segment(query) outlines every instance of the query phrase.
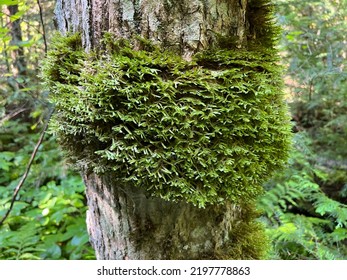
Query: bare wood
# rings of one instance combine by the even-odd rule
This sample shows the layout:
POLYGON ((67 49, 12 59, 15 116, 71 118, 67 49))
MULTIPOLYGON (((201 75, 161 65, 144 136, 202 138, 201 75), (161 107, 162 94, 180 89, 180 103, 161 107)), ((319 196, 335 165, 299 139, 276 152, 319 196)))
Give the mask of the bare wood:
POLYGON ((234 245, 230 234, 232 230, 240 226, 241 208, 234 205, 228 204, 221 206, 211 206, 204 209, 197 208, 190 204, 183 202, 168 202, 159 198, 151 197, 146 192, 130 186, 122 186, 114 181, 115 176, 98 176, 94 174, 83 174, 83 178, 87 186, 87 196, 89 209, 87 213, 87 221, 90 239, 96 251, 97 259, 217 259, 223 257, 234 245))

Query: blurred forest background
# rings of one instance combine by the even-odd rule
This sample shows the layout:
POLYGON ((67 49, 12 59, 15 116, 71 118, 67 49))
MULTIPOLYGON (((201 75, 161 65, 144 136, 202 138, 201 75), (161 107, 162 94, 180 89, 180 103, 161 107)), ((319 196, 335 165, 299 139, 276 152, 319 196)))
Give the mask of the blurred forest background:
MULTIPOLYGON (((259 200, 259 208, 264 214, 260 217, 273 244, 269 259, 347 259, 347 74, 346 70, 347 52, 347 0, 275 0, 277 21, 283 28, 279 46, 285 71, 285 89, 293 120, 294 142, 290 160, 287 167, 276 174, 264 186, 266 192, 259 200)), ((43 88, 39 77, 41 60, 45 56, 54 27, 52 21, 55 0, 0 0, 0 216, 1 221, 10 207, 14 192, 26 172, 30 158, 52 109, 47 100, 48 92, 43 88)), ((68 167, 56 142, 55 136, 47 132, 33 162, 27 178, 20 190, 10 214, 0 227, 0 259, 94 259, 95 255, 89 244, 85 221, 86 203, 84 195, 84 186, 79 175, 68 167)))

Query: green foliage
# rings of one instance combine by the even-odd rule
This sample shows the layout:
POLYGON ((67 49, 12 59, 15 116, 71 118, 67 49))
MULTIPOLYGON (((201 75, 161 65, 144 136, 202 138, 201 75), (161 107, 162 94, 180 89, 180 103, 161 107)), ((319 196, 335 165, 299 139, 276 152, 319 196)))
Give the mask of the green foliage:
POLYGON ((278 11, 281 15, 281 21, 285 27, 283 42, 285 49, 284 61, 288 64, 288 83, 291 95, 295 97, 292 104, 293 117, 297 123, 298 129, 304 129, 309 132, 314 142, 314 148, 316 152, 327 158, 336 159, 343 159, 347 157, 345 141, 347 137, 347 90, 346 83, 347 79, 346 66, 346 31, 347 1, 300 1, 292 0, 290 1, 279 1, 278 11))
POLYGON ((253 200, 262 190, 260 186, 264 179, 285 162, 289 148, 290 128, 286 107, 283 101, 281 74, 274 51, 214 50, 197 54, 190 63, 169 52, 164 52, 155 47, 151 50, 134 51, 127 41, 109 42, 108 52, 96 54, 88 54, 83 51, 79 34, 66 37, 57 35, 43 67, 43 77, 52 94, 51 98, 58 110, 53 125, 62 145, 77 166, 99 172, 115 171, 119 180, 132 183, 168 200, 184 199, 202 207, 207 204, 221 203, 226 199, 234 202, 253 200))
MULTIPOLYGON (((88 236, 85 223, 85 214, 86 210, 83 185, 81 179, 75 174, 66 170, 66 165, 62 158, 61 153, 53 137, 47 137, 41 146, 25 183, 20 191, 11 213, 0 228, 0 259, 95 259, 94 253, 88 241, 88 236)), ((5 6, 1 6, 0 17, 0 169, 0 219, 2 219, 9 208, 14 191, 24 173, 26 167, 42 128, 43 121, 46 117, 46 111, 49 106, 46 98, 47 92, 43 90, 38 78, 38 61, 44 55, 40 22, 35 1, 6 1, 0 0, 0 4, 11 5, 12 10, 5 6)), ((44 1, 43 6, 46 13, 52 12, 52 1, 44 1)), ((51 20, 51 14, 46 18, 51 20)), ((48 23, 45 30, 49 30, 48 23)))
MULTIPOLYGON (((0 70, 2 74, 0 77, 0 96, 6 97, 6 101, 18 104, 17 109, 25 104, 28 107, 36 103, 42 94, 42 89, 37 75, 37 71, 39 63, 39 59, 44 55, 44 51, 42 47, 43 41, 39 19, 36 7, 36 1, 32 0, 27 1, 21 0, 15 0, 11 1, 1 1, 4 5, 0 11, 0 55, 1 59, 0 66, 0 70), (10 13, 10 7, 12 10, 10 13)), ((49 12, 51 9, 52 1, 46 1, 45 6, 49 12)), ((47 23, 47 28, 50 26, 47 23)), ((6 102, 3 106, 7 105, 6 102)))
MULTIPOLYGON (((88 241, 88 236, 85 223, 85 214, 86 210, 84 194, 84 186, 79 176, 70 173, 66 174, 60 151, 52 137, 44 142, 31 169, 30 174, 20 193, 19 200, 15 204, 11 214, 0 229, 0 259, 90 259, 95 258, 88 241)), ((0 140, 10 138, 15 140, 10 142, 6 141, 2 151, 0 151, 0 218, 4 216, 10 204, 14 189, 17 185, 23 173, 38 135, 34 134, 30 127, 30 123, 19 123, 15 121, 8 121, 3 125, 0 140)))
POLYGON ((32 224, 25 224, 25 225, 14 233, 15 232, 1 230, 1 235, 0 240, 1 244, 0 253, 0 259, 15 260, 36 259, 41 259, 37 256, 45 250, 38 248, 37 244, 39 240, 39 236, 37 234, 36 226, 32 224))
POLYGON ((259 200, 259 206, 264 212, 263 220, 266 224, 268 233, 274 245, 272 258, 293 259, 345 259, 347 256, 346 244, 347 240, 347 205, 332 199, 323 192, 317 182, 318 179, 325 181, 329 175, 321 169, 310 164, 309 159, 312 155, 307 144, 307 136, 299 134, 296 137, 296 150, 293 152, 289 168, 282 173, 278 173, 266 186, 268 190, 264 196, 259 200))
POLYGON ((263 220, 267 228, 267 232, 273 243, 272 258, 289 259, 347 259, 347 210, 346 190, 347 182, 346 169, 346 106, 347 106, 345 61, 346 23, 346 1, 287 1, 277 0, 277 9, 284 31, 282 42, 282 59, 288 66, 286 81, 288 90, 288 97, 297 133, 295 137, 295 148, 292 152, 289 167, 282 172, 276 174, 265 186, 267 192, 259 202, 259 206, 264 212, 263 220))

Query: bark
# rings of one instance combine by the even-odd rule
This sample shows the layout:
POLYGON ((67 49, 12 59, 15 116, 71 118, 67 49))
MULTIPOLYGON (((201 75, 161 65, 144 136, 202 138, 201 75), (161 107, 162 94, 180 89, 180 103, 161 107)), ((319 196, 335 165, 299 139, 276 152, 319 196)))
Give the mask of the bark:
MULTIPOLYGON (((204 209, 200 209, 184 202, 175 203, 162 200, 129 185, 125 186, 117 183, 117 174, 98 175, 82 172, 85 183, 89 209, 87 219, 89 234, 98 259, 216 259, 233 257, 238 258, 256 258, 255 255, 231 252, 235 247, 235 232, 239 232, 248 220, 242 221, 244 213, 241 207, 227 203, 223 206, 210 206, 204 209)), ((57 28, 63 33, 81 32, 85 49, 89 50, 102 47, 100 42, 104 32, 111 32, 119 38, 130 38, 134 35, 145 37, 165 48, 171 48, 188 60, 194 53, 215 44, 217 34, 236 37, 236 45, 241 46, 247 43, 246 32, 249 25, 246 19, 247 0, 83 0, 58 0, 55 11, 57 28)))
POLYGON ((55 11, 56 21, 58 28, 62 33, 82 31, 84 45, 87 50, 99 47, 104 32, 108 31, 120 38, 130 38, 135 34, 149 39, 165 47, 172 47, 188 58, 195 52, 213 44, 216 34, 237 36, 239 45, 244 44, 246 39, 245 32, 247 28, 246 13, 247 0, 116 0, 112 1, 106 0, 58 0, 55 11))
MULTIPOLYGON (((9 24, 11 37, 11 41, 10 44, 12 45, 19 46, 14 50, 13 50, 11 54, 13 62, 12 63, 12 71, 14 76, 22 76, 26 74, 27 67, 24 55, 24 49, 18 44, 23 41, 22 40, 22 32, 20 24, 20 19, 18 19, 11 22, 10 20, 9 24)), ((13 6, 8 6, 8 11, 10 16, 16 15, 18 12, 18 5, 11 5, 13 6)))
POLYGON ((16 82, 16 78, 21 76, 25 76, 27 71, 27 64, 24 55, 24 49, 19 44, 22 40, 22 30, 20 24, 22 20, 18 19, 11 22, 10 17, 16 15, 18 12, 18 5, 10 5, 12 6, 7 6, 5 10, 7 9, 6 14, 8 15, 7 20, 7 26, 9 27, 11 38, 10 45, 17 46, 15 49, 8 51, 4 50, 8 72, 12 72, 13 76, 7 78, 7 83, 14 91, 18 91, 22 86, 16 82))
POLYGON ((98 176, 94 174, 84 175, 84 180, 87 186, 87 194, 89 209, 87 216, 87 222, 91 241, 96 251, 97 259, 217 259, 229 254, 233 245, 231 235, 233 229, 238 227, 242 208, 229 204, 222 206, 212 206, 201 209, 184 202, 173 203, 157 198, 151 197, 143 191, 133 187, 115 184, 115 176, 98 176))

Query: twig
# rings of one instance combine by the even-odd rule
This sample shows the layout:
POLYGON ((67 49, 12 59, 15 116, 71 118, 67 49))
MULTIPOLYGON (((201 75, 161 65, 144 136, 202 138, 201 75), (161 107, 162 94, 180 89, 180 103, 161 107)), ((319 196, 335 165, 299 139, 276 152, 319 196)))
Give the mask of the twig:
MULTIPOLYGON (((38 28, 28 20, 21 18, 21 21, 24 22, 34 30, 40 34, 42 34, 43 35, 41 31, 42 30, 38 30, 40 29, 38 28)), ((4 28, 7 28, 11 23, 11 21, 5 24, 2 24, 3 29, 4 28)), ((9 17, 11 17, 11 15, 7 13, 2 11, 2 15, 9 17)))
POLYGON ((7 121, 19 114, 30 109, 27 108, 22 108, 14 112, 10 113, 1 119, 0 120, 0 127, 7 121))
POLYGON ((42 34, 44 42, 45 49, 45 53, 47 53, 48 49, 47 45, 46 34, 45 27, 43 19, 43 14, 42 7, 40 1, 41 0, 37 0, 37 3, 39 8, 40 22, 41 20, 42 29, 43 33, 42 34))
POLYGON ((2 218, 0 222, 0 226, 2 226, 2 225, 9 215, 13 207, 16 200, 17 196, 25 181, 30 171, 32 165, 37 153, 39 148, 43 141, 45 133, 46 133, 49 123, 54 111, 54 107, 53 107, 50 112, 42 131, 38 141, 33 151, 28 164, 24 173, 20 181, 16 187, 14 191, 10 206, 3 218, 2 218))

